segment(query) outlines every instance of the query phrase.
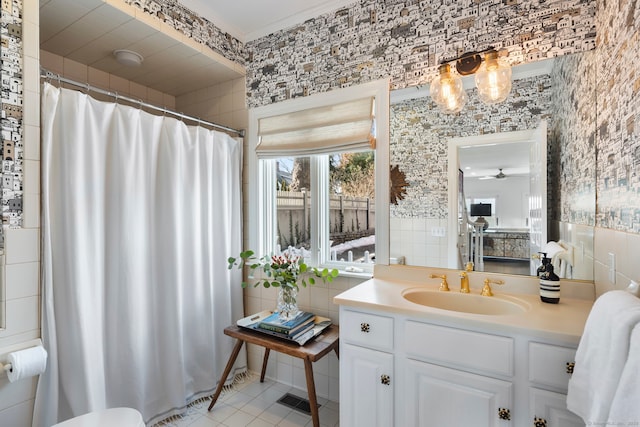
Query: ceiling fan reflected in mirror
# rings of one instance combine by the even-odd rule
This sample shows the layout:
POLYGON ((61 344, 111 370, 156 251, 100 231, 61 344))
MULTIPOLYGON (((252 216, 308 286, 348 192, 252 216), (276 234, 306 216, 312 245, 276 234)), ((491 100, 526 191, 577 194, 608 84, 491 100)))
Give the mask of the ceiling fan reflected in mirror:
POLYGON ((507 178, 507 175, 503 173, 503 169, 501 167, 499 170, 499 173, 495 175, 489 175, 483 176, 477 179, 482 180, 499 179, 503 179, 507 178))

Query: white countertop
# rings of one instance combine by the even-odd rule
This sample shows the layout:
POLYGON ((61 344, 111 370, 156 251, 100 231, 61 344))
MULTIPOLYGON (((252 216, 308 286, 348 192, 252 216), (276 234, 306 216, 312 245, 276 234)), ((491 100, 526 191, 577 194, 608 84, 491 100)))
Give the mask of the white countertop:
MULTIPOLYGON (((408 289, 419 287, 435 291, 439 288, 439 279, 428 279, 423 281, 383 278, 375 277, 336 296, 333 301, 337 304, 351 307, 393 313, 426 320, 455 327, 469 328, 490 333, 517 333, 540 339, 560 341, 577 345, 583 332, 585 323, 593 304, 593 300, 561 297, 558 304, 543 303, 538 294, 512 293, 503 292, 503 287, 492 285, 493 293, 497 296, 503 295, 510 299, 515 299, 529 308, 521 314, 495 315, 472 314, 428 307, 408 301, 401 295, 408 289)), ((458 280, 449 279, 450 292, 459 292, 458 280)), ((475 294, 480 293, 476 285, 470 290, 475 294)))

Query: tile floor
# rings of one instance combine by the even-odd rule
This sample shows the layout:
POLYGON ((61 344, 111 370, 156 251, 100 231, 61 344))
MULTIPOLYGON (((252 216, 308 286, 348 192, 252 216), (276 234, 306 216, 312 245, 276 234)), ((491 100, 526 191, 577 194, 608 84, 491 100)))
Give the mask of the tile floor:
MULTIPOLYGON (((231 389, 222 393, 211 412, 206 412, 210 403, 210 399, 194 404, 178 419, 168 420, 157 424, 153 427, 276 427, 312 427, 311 416, 285 406, 276 402, 287 392, 306 399, 306 392, 266 379, 264 383, 260 383, 258 374, 251 372, 248 377, 234 384, 231 389)), ((318 397, 318 402, 320 404, 319 413, 321 427, 339 427, 339 403, 318 397)))

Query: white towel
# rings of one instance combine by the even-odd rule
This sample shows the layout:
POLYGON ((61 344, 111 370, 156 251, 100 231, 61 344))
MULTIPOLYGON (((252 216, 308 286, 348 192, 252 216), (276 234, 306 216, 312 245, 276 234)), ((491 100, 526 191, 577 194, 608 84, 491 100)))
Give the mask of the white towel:
POLYGON ((551 259, 558 253, 565 251, 565 247, 564 247, 560 244, 558 242, 552 241, 548 241, 550 242, 547 242, 542 252, 546 253, 546 256, 551 259))
POLYGON ((569 382, 567 401, 568 409, 580 416, 587 425, 606 425, 613 398, 618 386, 628 357, 631 331, 640 321, 640 299, 625 291, 610 291, 599 297, 594 304, 587 320, 584 332, 577 349, 574 372, 569 382))
POLYGON ((631 341, 627 360, 621 375, 620 383, 614 395, 608 419, 607 426, 626 426, 639 425, 640 421, 640 323, 634 327, 631 336, 631 341))

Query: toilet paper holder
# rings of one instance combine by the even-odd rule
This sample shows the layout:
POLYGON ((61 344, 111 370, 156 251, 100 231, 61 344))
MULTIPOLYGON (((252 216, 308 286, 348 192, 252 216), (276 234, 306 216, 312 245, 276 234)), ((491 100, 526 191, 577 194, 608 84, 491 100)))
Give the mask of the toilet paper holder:
POLYGON ((31 340, 11 346, 0 349, 0 376, 7 375, 12 369, 12 365, 9 363, 7 363, 7 358, 9 354, 13 352, 27 349, 32 347, 36 347, 42 345, 42 341, 38 337, 38 339, 31 340))

